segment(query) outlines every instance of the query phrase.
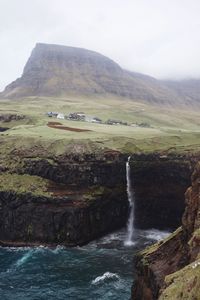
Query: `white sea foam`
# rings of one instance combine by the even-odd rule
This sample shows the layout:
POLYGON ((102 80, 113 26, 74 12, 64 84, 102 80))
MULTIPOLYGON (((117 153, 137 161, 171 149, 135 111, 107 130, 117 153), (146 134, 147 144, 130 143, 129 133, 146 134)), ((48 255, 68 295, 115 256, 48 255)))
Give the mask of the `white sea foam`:
POLYGON ((44 253, 47 251, 52 252, 50 253, 57 254, 62 250, 66 248, 62 246, 57 246, 56 248, 52 249, 48 247, 41 245, 37 247, 9 247, 1 248, 5 249, 10 252, 14 251, 15 252, 25 252, 7 271, 4 273, 8 273, 14 271, 18 268, 22 267, 28 260, 36 254, 41 253, 43 254, 44 253))
MULTIPOLYGON (((46 250, 49 250, 49 248, 41 245, 41 246, 30 248, 23 248, 23 250, 26 250, 27 251, 22 257, 18 259, 14 265, 14 267, 20 267, 26 263, 33 255, 38 253, 42 253, 46 250)), ((14 249, 14 251, 20 251, 20 249, 19 247, 18 249, 14 249)), ((22 247, 21 249, 22 251, 22 247)))
POLYGON ((95 285, 103 282, 109 280, 119 280, 120 278, 117 274, 109 272, 105 272, 102 276, 99 276, 95 278, 92 282, 93 285, 95 285))
POLYGON ((113 233, 111 234, 110 234, 100 239, 101 244, 106 244, 110 242, 118 239, 118 235, 114 233, 113 233))
POLYGON ((0 249, 5 250, 9 252, 16 252, 27 251, 33 248, 29 247, 0 247, 0 249))
POLYGON ((157 230, 158 229, 150 229, 152 230, 147 230, 146 229, 145 234, 148 239, 156 240, 154 241, 159 241, 167 237, 168 235, 169 237, 170 232, 157 230))
POLYGON ((51 252, 55 254, 59 253, 62 250, 67 248, 63 247, 65 246, 59 245, 54 248, 51 248, 47 246, 39 245, 39 246, 35 247, 37 246, 31 247, 32 246, 22 247, 1 247, 0 245, 0 249, 7 250, 5 251, 12 252, 17 252, 32 251, 32 253, 40 253, 45 251, 46 250, 51 252))
POLYGON ((54 249, 52 251, 53 254, 57 254, 61 252, 62 250, 67 249, 63 246, 59 245, 54 249))
POLYGON ((103 244, 107 244, 117 241, 123 241, 124 239, 125 233, 123 232, 124 233, 118 232, 113 233, 109 234, 98 240, 98 243, 103 244))
POLYGON ((124 243, 125 246, 130 247, 136 244, 136 242, 131 240, 129 240, 127 239, 124 243))
POLYGON ((19 259, 17 261, 15 264, 16 267, 19 267, 26 263, 28 259, 32 256, 33 252, 33 249, 30 250, 26 253, 19 259))

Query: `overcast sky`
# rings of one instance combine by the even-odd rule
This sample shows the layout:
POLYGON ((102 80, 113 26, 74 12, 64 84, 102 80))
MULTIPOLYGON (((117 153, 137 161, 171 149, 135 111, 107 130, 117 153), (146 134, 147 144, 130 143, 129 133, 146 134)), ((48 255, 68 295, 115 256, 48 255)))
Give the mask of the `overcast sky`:
POLYGON ((130 70, 148 74, 158 78, 171 78, 200 77, 200 0, 0 0, 0 47, 1 51, 0 62, 0 90, 21 75, 25 64, 33 47, 38 42, 51 43, 81 47, 99 52, 113 59, 123 67, 130 70))

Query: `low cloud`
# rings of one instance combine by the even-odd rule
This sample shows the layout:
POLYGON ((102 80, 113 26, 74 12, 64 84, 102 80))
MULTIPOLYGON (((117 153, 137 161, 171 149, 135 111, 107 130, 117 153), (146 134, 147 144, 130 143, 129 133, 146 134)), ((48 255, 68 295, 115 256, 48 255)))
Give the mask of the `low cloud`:
POLYGON ((1 52, 0 63, 0 89, 2 90, 6 85, 20 76, 32 49, 37 42, 53 43, 81 47, 99 52, 113 59, 123 67, 130 70, 148 74, 158 78, 171 78, 180 79, 190 77, 200 77, 200 62, 199 58, 200 48, 200 20, 199 16, 200 6, 200 0, 100 0, 73 0, 25 0, 0 0, 0 32, 1 36, 0 43, 1 52))

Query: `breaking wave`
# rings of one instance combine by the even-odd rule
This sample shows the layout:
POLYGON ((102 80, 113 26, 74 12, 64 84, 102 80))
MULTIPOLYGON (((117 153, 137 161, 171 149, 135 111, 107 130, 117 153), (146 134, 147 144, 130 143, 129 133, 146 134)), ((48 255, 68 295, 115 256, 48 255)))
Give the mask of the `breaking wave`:
POLYGON ((170 232, 157 230, 158 229, 153 229, 151 230, 147 230, 146 233, 146 237, 149 239, 156 240, 154 241, 159 241, 165 238, 170 235, 170 232))
POLYGON ((27 262, 28 259, 32 256, 33 252, 32 248, 31 250, 30 250, 26 253, 19 259, 17 261, 15 264, 16 267, 20 267, 27 262))
POLYGON ((92 282, 93 286, 94 285, 101 283, 105 281, 114 280, 119 280, 120 278, 117 274, 108 272, 106 272, 101 276, 99 276, 95 278, 92 282))

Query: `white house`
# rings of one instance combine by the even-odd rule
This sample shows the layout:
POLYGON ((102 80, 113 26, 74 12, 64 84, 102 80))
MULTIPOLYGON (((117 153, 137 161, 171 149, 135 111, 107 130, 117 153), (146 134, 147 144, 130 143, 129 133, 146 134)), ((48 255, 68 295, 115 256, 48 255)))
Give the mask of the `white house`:
POLYGON ((57 115, 57 119, 65 119, 64 114, 60 113, 57 115))

